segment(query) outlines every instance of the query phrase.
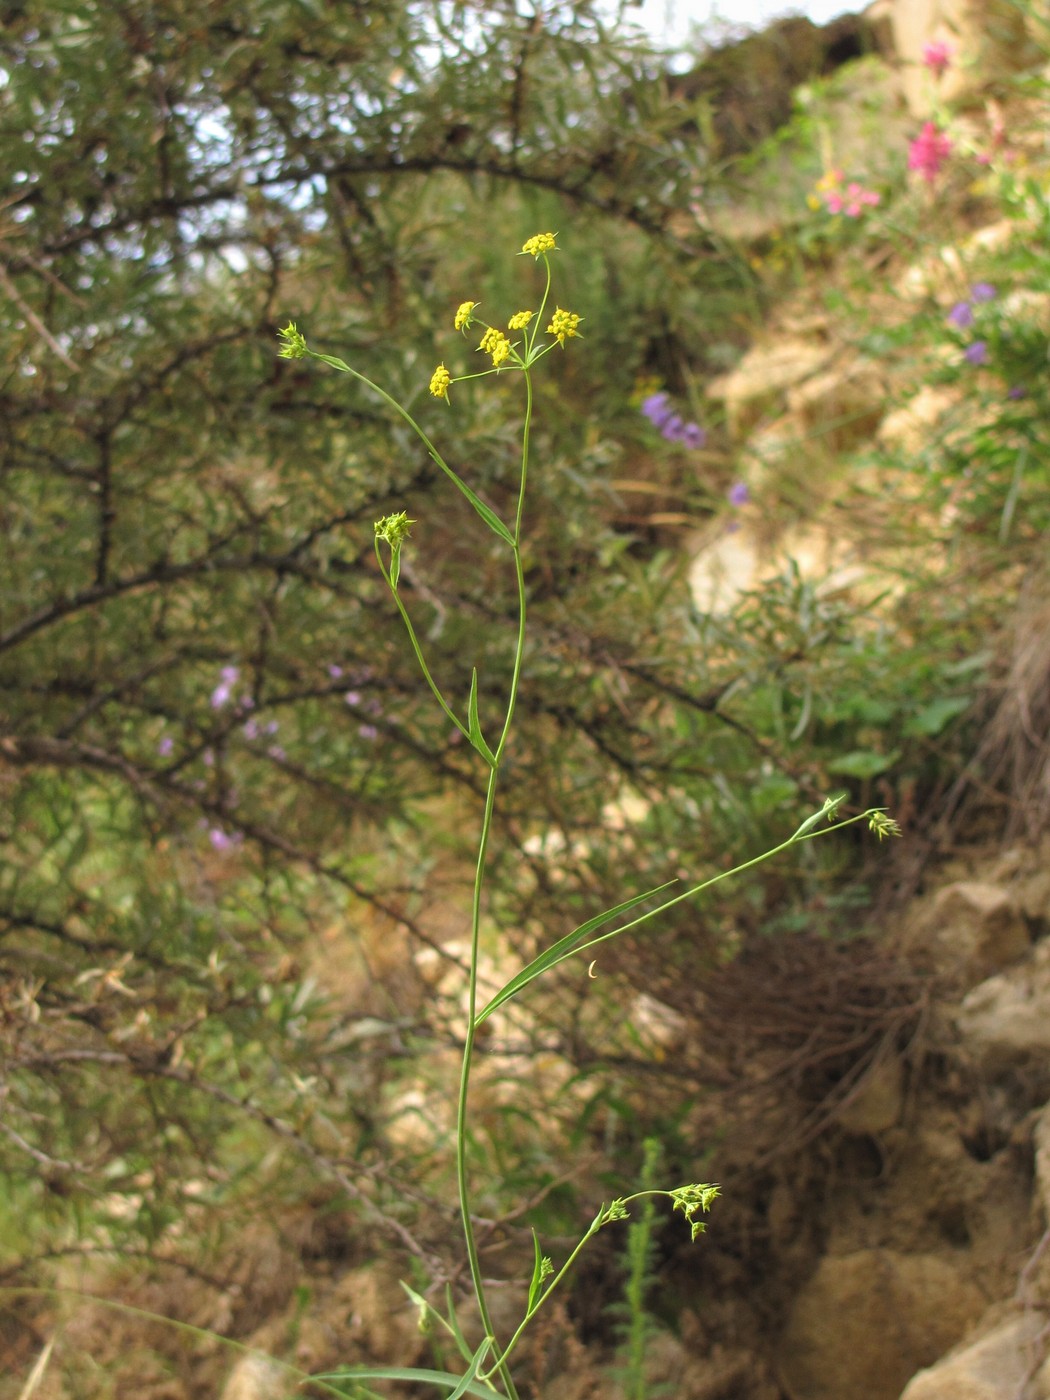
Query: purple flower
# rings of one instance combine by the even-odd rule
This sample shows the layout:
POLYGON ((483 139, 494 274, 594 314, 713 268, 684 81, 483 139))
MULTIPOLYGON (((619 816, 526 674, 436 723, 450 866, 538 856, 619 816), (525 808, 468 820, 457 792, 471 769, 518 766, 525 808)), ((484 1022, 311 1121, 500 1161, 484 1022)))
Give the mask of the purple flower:
POLYGON ((222 852, 236 847, 243 843, 243 834, 238 832, 228 833, 219 828, 211 828, 209 832, 209 841, 214 850, 222 852))
POLYGON ((666 392, 659 392, 648 396, 641 404, 641 412, 658 428, 662 427, 672 415, 672 410, 666 392))
POLYGON ((982 365, 988 362, 989 356, 986 341, 979 340, 972 343, 964 352, 963 358, 972 365, 982 365))
POLYGON ((157 745, 157 752, 162 756, 167 756, 172 753, 174 746, 174 742, 172 738, 166 735, 161 738, 157 745))
POLYGON ((361 698, 360 692, 355 690, 351 690, 345 693, 344 699, 346 704, 350 706, 355 706, 360 704, 361 698))
POLYGON ((210 767, 214 766, 214 754, 211 748, 206 748, 202 754, 202 761, 206 767, 210 767))
POLYGON ((750 494, 746 485, 741 481, 737 481, 731 486, 727 494, 727 498, 730 504, 735 507, 740 507, 748 503, 750 499, 750 494))
POLYGON ((275 735, 279 730, 279 722, 275 719, 267 722, 263 727, 263 733, 270 736, 275 735))
POLYGON ((255 740, 260 736, 261 730, 257 720, 253 718, 247 721, 243 727, 244 736, 249 740, 255 740))
POLYGON ((268 747, 267 752, 268 756, 276 762, 284 762, 287 756, 285 750, 279 745, 275 744, 268 747))
POLYGON ((1007 398, 1011 400, 1016 400, 1024 398, 1027 393, 1025 386, 1021 385, 1014 385, 1009 388, 1007 394, 1007 398))
POLYGON ((333 663, 328 665, 327 669, 329 676, 333 679, 338 679, 342 677, 343 673, 342 667, 337 664, 333 663))
POLYGON ((373 724, 363 724, 359 726, 358 732, 361 738, 371 741, 378 737, 378 729, 373 724))
POLYGON ((235 666, 225 666, 220 673, 220 683, 211 694, 210 701, 212 709, 220 709, 229 703, 233 689, 239 678, 239 668, 235 666))
POLYGON ((979 302, 987 302, 995 299, 997 295, 997 290, 994 285, 986 282, 978 282, 971 287, 971 294, 974 301, 979 302))
POLYGON ((673 413, 664 423, 661 429, 661 434, 664 439, 673 442, 681 441, 685 426, 681 417, 673 413))
POLYGON ((685 447, 691 450, 698 450, 703 448, 707 441, 707 432, 699 425, 691 421, 685 427, 682 434, 682 442, 685 447))
POLYGON ((947 316, 946 321, 956 328, 962 330, 967 329, 973 325, 974 319, 973 311, 969 302, 963 301, 955 304, 947 316))

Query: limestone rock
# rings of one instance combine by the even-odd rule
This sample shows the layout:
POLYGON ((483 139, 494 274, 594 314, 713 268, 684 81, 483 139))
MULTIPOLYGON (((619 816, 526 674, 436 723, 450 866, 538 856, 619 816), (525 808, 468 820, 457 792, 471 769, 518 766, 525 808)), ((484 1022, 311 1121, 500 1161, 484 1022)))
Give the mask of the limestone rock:
POLYGON ((801 383, 825 367, 832 352, 830 348, 804 339, 787 337, 765 346, 757 346, 747 352, 734 370, 711 381, 707 387, 707 396, 724 401, 728 429, 732 437, 738 441, 767 411, 779 404, 787 390, 801 383))
POLYGON ((789 410, 798 417, 808 433, 820 433, 826 447, 835 452, 847 452, 870 438, 882 416, 886 395, 886 388, 882 376, 872 361, 862 357, 843 366, 836 365, 812 376, 788 391, 787 400, 789 410))
POLYGON ((920 1367, 929 1365, 959 1338, 984 1310, 986 1300, 967 1276, 939 1255, 906 1255, 884 1249, 865 1249, 846 1255, 825 1257, 811 1280, 799 1294, 780 1343, 777 1360, 780 1377, 791 1400, 841 1400, 845 1397, 863 1396, 865 1400, 898 1400, 902 1388, 920 1367))
POLYGON ((1024 1382, 1029 1375, 1039 1334, 1048 1320, 1041 1314, 1027 1313, 1006 1320, 977 1340, 959 1347, 931 1368, 921 1371, 907 1386, 899 1400, 1020 1400, 1045 1400, 1049 1393, 1043 1384, 1025 1386, 1024 1382))
POLYGON ((957 403, 959 395, 955 389, 939 386, 925 385, 905 404, 887 414, 879 426, 877 435, 879 443, 891 451, 899 451, 908 455, 916 455, 925 448, 941 420, 957 403))
POLYGON ((297 1390, 297 1376, 295 1371, 264 1355, 250 1353, 241 1357, 234 1367, 222 1391, 221 1400, 290 1400, 297 1390))
POLYGON ((958 102, 985 94, 988 84, 1040 62, 1036 33, 1027 33, 1022 9, 1006 0, 893 0, 888 8, 894 47, 903 69, 904 94, 910 108, 918 116, 929 117, 936 100, 958 102), (936 85, 923 64, 923 50, 929 41, 947 41, 954 61, 936 85))
POLYGON ((689 569, 689 588, 696 607, 702 614, 723 615, 730 611, 741 594, 756 586, 762 561, 759 542, 749 534, 742 530, 723 534, 696 555, 689 569))
POLYGON ((919 911, 903 934, 904 949, 958 985, 970 987, 1024 957, 1030 951, 1031 943, 1023 917, 1008 893, 999 886, 978 881, 960 881, 942 887, 919 911))
POLYGON ((956 1014, 956 1023, 969 1051, 991 1073, 1021 1067, 1050 1075, 1050 943, 1043 940, 1023 963, 984 981, 968 993, 956 1014))

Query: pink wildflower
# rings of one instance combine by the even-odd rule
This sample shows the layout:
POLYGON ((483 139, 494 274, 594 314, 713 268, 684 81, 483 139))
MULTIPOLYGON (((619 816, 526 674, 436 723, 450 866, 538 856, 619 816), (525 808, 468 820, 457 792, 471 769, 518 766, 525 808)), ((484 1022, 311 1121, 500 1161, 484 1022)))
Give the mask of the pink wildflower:
POLYGON ((944 41, 931 41, 923 48, 922 62, 935 78, 940 78, 951 64, 952 47, 944 41))
POLYGON ((932 184, 952 150, 952 141, 932 122, 928 121, 924 125, 920 134, 910 145, 908 160, 908 169, 918 171, 927 182, 932 184))

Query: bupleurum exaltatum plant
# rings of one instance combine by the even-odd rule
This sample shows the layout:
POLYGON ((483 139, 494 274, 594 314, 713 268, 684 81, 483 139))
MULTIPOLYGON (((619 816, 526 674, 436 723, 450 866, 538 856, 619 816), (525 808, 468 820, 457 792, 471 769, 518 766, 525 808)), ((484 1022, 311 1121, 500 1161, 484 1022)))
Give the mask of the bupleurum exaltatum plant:
MULTIPOLYGON (((602 1204, 586 1231, 558 1268, 542 1250, 534 1231, 531 1268, 521 1324, 507 1340, 497 1337, 488 1303, 474 1228, 467 1160, 471 1076, 476 1038, 483 1022, 550 969, 574 957, 587 969, 601 944, 641 925, 701 891, 797 844, 825 834, 845 796, 830 798, 781 845, 735 868, 668 895, 677 880, 632 896, 556 939, 483 1004, 479 1004, 478 957, 487 861, 499 775, 511 733, 522 673, 526 642, 526 590, 522 554, 522 532, 528 479, 534 369, 550 353, 580 339, 581 314, 558 305, 548 313, 552 284, 551 254, 559 250, 555 233, 543 232, 527 239, 520 252, 543 266, 544 286, 536 306, 513 311, 502 326, 485 320, 478 301, 462 300, 450 316, 451 329, 465 336, 481 332, 474 351, 489 359, 483 368, 457 374, 442 360, 430 374, 429 393, 454 408, 451 388, 466 380, 520 373, 524 390, 516 511, 512 520, 504 520, 448 462, 412 414, 365 374, 337 358, 311 350, 294 322, 279 332, 282 358, 313 358, 351 376, 382 400, 413 429, 435 463, 508 550, 517 582, 516 652, 501 719, 485 736, 478 713, 478 675, 474 668, 467 698, 447 695, 426 654, 399 587, 402 555, 414 523, 404 509, 383 516, 373 528, 376 558, 425 681, 448 720, 468 741, 487 771, 470 914, 468 994, 456 1111, 456 1174, 460 1218, 472 1285, 484 1335, 475 1347, 468 1344, 457 1320, 451 1289, 446 1292, 448 1316, 406 1284, 406 1291, 428 1326, 438 1326, 452 1338, 466 1369, 453 1375, 406 1367, 356 1368, 313 1379, 364 1382, 381 1378, 410 1380, 438 1386, 452 1400, 464 1395, 518 1399, 510 1362, 533 1318, 567 1275, 587 1241, 602 1227, 628 1218, 631 1201, 662 1196, 684 1214, 695 1240, 705 1228, 703 1219, 720 1192, 717 1185, 697 1182, 666 1190, 649 1189, 602 1204)), ((881 809, 872 809, 838 823, 843 826, 866 819, 879 837, 898 833, 881 809)))

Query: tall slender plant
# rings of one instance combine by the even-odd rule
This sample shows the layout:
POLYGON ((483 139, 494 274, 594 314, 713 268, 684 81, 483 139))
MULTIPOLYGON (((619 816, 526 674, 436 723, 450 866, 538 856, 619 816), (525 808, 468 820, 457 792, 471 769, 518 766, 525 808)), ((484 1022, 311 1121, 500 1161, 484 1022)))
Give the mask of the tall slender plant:
MULTIPOLYGON (((457 1319, 452 1292, 446 1288, 447 1316, 411 1288, 405 1288, 427 1321, 437 1323, 452 1336, 467 1368, 461 1375, 396 1366, 347 1369, 315 1379, 356 1383, 385 1379, 424 1382, 449 1391, 451 1400, 463 1395, 518 1399, 510 1364, 532 1319, 567 1275, 587 1241, 605 1225, 628 1217, 631 1202, 654 1197, 668 1197, 689 1223, 693 1240, 705 1229, 704 1217, 720 1190, 718 1184, 694 1183, 668 1189, 650 1187, 603 1204, 559 1269, 544 1253, 536 1235, 524 1317, 508 1340, 498 1339, 489 1306, 474 1228, 467 1151, 471 1077, 477 1034, 484 1021, 546 972, 572 957, 587 959, 603 943, 639 926, 722 880, 742 872, 799 843, 825 834, 845 796, 830 798, 784 842, 750 861, 671 895, 674 880, 631 897, 589 919, 547 947, 483 1004, 479 1002, 478 967, 487 860, 500 773, 507 753, 520 688, 526 644, 527 596, 522 551, 534 406, 533 375, 542 360, 580 338, 581 315, 552 302, 551 254, 557 250, 556 234, 544 231, 526 240, 520 253, 541 265, 546 278, 537 308, 515 311, 502 329, 483 320, 474 301, 461 302, 452 319, 455 330, 465 333, 480 327, 483 332, 476 350, 490 361, 480 371, 456 376, 442 363, 432 372, 430 394, 447 402, 453 384, 513 372, 523 377, 524 403, 516 510, 510 524, 484 502, 448 461, 409 411, 365 374, 338 358, 311 350, 293 322, 280 332, 282 358, 313 358, 357 380, 406 422, 443 473, 510 553, 517 585, 516 648, 501 722, 484 733, 480 719, 478 674, 475 666, 465 704, 445 693, 430 664, 400 588, 402 557, 413 521, 405 510, 386 515, 375 524, 375 555, 426 683, 447 719, 471 745, 488 771, 471 903, 468 1005, 461 1062, 456 1117, 456 1172, 460 1213, 469 1270, 484 1336, 472 1349, 457 1319)), ((878 807, 839 822, 842 826, 865 820, 878 836, 899 834, 896 824, 878 807)))

